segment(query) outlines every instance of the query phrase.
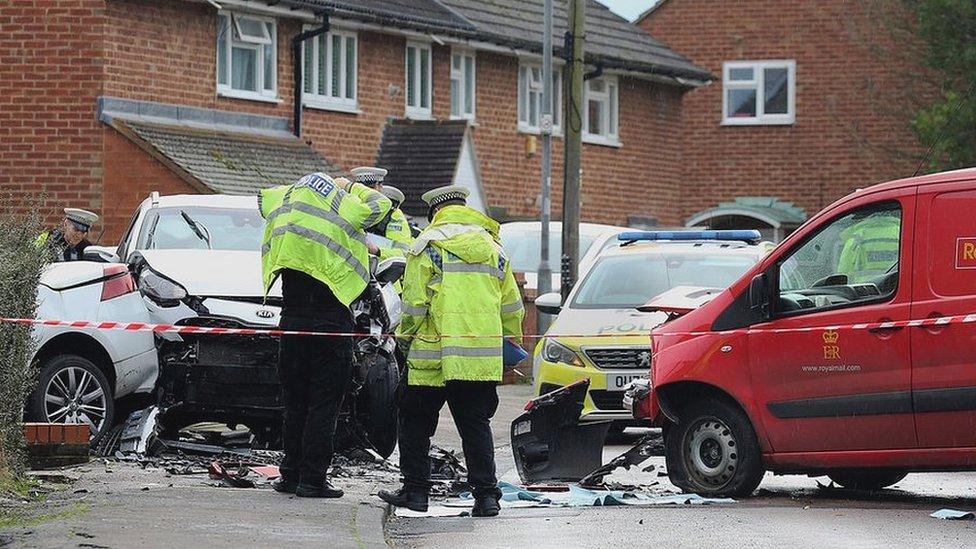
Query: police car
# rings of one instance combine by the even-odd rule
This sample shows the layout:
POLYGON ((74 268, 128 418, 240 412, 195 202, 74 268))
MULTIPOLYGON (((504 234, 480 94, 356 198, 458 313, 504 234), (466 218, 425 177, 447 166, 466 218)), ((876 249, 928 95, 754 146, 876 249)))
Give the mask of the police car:
POLYGON ((558 293, 543 294, 535 302, 540 312, 558 315, 534 353, 535 394, 543 394, 585 378, 591 379, 582 415, 585 420, 614 420, 613 428, 620 431, 629 424, 633 416, 623 406, 624 389, 635 379, 648 375, 651 359, 650 331, 669 319, 666 311, 642 312, 637 309, 659 295, 676 288, 686 293, 714 294, 737 279, 768 252, 771 246, 767 243, 760 243, 758 231, 633 231, 620 233, 617 246, 609 248, 591 263, 563 304, 558 293))

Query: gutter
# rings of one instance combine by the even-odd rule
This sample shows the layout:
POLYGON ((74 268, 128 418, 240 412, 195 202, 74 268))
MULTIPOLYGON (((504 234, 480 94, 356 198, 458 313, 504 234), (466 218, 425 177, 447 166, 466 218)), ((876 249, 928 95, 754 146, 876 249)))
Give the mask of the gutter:
POLYGON ((293 101, 294 105, 293 118, 293 131, 295 136, 300 138, 302 131, 303 98, 304 88, 304 70, 302 54, 302 44, 306 41, 328 32, 330 28, 329 13, 323 10, 321 24, 318 28, 302 32, 295 36, 292 41, 293 71, 294 78, 293 101))

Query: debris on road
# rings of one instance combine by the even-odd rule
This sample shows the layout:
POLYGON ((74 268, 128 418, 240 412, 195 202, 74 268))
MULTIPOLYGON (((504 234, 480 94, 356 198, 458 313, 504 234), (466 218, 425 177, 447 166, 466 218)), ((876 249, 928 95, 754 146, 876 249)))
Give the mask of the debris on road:
MULTIPOLYGON (((613 459, 606 464, 594 470, 581 479, 579 483, 582 486, 598 486, 602 484, 605 477, 618 468, 623 468, 627 470, 642 463, 653 455, 660 455, 663 449, 663 443, 661 437, 657 434, 648 434, 643 437, 634 447, 613 459)), ((643 471, 653 470, 653 466, 643 469, 643 471)))
MULTIPOLYGON (((585 488, 570 483, 567 490, 559 492, 540 492, 531 490, 505 482, 498 482, 498 488, 502 491, 501 508, 506 509, 529 508, 556 508, 606 506, 644 506, 729 504, 737 501, 730 498, 707 498, 694 494, 651 493, 632 491, 604 490, 594 490, 585 488)), ((429 517, 466 516, 470 514, 470 509, 474 504, 474 497, 469 491, 458 497, 430 507, 427 513, 421 513, 398 507, 394 514, 399 517, 429 517)))
POLYGON ((519 477, 526 484, 549 481, 577 481, 601 466, 603 443, 610 426, 610 421, 583 423, 579 421, 589 385, 589 379, 585 379, 530 400, 526 405, 525 412, 516 418, 511 425, 512 448, 519 477))
POLYGON ((976 519, 976 513, 945 508, 931 513, 930 517, 946 520, 972 520, 976 519))

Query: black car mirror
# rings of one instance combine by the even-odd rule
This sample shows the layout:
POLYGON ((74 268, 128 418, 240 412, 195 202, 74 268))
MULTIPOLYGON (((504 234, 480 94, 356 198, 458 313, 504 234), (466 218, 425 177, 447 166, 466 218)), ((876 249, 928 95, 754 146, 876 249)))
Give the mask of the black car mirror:
POLYGON ((392 283, 402 278, 405 272, 406 264, 406 260, 401 257, 392 257, 379 262, 376 267, 375 276, 378 283, 385 284, 392 283))
POLYGON ((755 276, 751 281, 749 287, 749 299, 750 309, 760 313, 763 318, 768 317, 769 309, 769 290, 768 277, 764 272, 755 276))

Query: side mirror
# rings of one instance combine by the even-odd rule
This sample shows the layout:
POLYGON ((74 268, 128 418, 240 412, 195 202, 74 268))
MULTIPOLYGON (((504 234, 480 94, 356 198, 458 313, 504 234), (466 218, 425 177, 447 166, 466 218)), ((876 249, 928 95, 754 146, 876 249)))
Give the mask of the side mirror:
POLYGON ((83 255, 83 260, 106 263, 117 263, 121 262, 115 248, 111 247, 92 245, 85 247, 83 255))
POLYGON ((537 297, 534 302, 537 309, 541 312, 546 314, 557 315, 561 311, 562 303, 562 298, 560 293, 556 292, 550 292, 537 297))
POLYGON ((768 278, 765 273, 761 273, 752 279, 749 286, 749 301, 750 309, 759 313, 763 318, 767 318, 769 313, 769 289, 768 278))
POLYGON ((375 275, 377 282, 384 284, 392 283, 402 278, 405 272, 406 264, 405 258, 399 257, 392 257, 379 262, 376 266, 375 275))

